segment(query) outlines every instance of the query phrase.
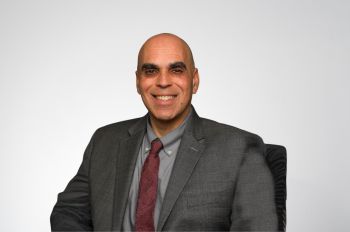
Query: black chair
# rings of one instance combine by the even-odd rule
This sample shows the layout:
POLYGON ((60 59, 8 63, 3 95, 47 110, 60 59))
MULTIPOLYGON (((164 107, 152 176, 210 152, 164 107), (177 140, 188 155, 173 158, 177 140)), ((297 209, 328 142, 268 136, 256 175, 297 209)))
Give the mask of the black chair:
POLYGON ((275 199, 277 211, 279 228, 279 231, 285 231, 286 227, 286 199, 287 195, 286 186, 286 169, 287 155, 286 148, 280 145, 266 144, 265 158, 266 158, 268 164, 273 175, 274 180, 275 184, 275 199))

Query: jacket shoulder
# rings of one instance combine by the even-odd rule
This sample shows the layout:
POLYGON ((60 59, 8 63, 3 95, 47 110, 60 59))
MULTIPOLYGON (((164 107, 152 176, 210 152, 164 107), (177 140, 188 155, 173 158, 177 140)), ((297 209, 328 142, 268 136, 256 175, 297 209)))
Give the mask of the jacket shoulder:
POLYGON ((232 144, 240 144, 251 147, 262 146, 263 142, 262 138, 258 135, 254 133, 241 129, 237 127, 222 123, 209 119, 205 118, 201 118, 205 136, 211 140, 216 140, 225 141, 232 144))
POLYGON ((140 120, 143 118, 141 117, 139 118, 135 118, 127 120, 117 122, 106 125, 101 127, 96 130, 93 136, 93 137, 97 138, 106 137, 123 138, 128 135, 128 129, 140 120))

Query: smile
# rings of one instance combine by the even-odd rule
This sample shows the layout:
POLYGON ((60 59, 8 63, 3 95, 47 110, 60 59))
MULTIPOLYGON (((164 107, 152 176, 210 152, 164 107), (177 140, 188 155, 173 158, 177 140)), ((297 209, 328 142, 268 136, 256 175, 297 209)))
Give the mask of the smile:
POLYGON ((153 95, 153 97, 155 97, 157 99, 165 101, 170 100, 176 98, 176 95, 153 95))

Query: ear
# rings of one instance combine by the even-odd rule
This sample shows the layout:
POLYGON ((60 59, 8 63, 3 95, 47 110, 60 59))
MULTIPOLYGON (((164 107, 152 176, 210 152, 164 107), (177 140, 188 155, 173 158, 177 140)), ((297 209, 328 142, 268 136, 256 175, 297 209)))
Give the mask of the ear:
POLYGON ((199 81, 200 83, 199 79, 199 75, 198 70, 196 67, 193 74, 193 88, 192 93, 195 94, 196 94, 197 91, 199 86, 199 81))
POLYGON ((140 94, 139 79, 138 75, 138 71, 136 69, 135 73, 136 79, 136 86, 138 94, 140 94))

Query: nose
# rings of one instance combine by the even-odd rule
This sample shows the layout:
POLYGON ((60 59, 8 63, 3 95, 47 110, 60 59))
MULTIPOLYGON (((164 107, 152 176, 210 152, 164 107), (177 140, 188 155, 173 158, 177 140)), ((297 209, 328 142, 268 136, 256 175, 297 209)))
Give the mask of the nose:
POLYGON ((170 86, 171 86, 172 83, 171 78, 167 73, 163 72, 162 71, 158 77, 157 76, 157 81, 156 83, 158 87, 162 88, 166 88, 170 86))

